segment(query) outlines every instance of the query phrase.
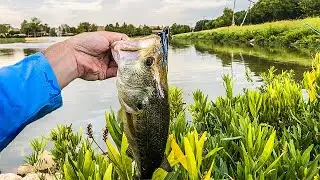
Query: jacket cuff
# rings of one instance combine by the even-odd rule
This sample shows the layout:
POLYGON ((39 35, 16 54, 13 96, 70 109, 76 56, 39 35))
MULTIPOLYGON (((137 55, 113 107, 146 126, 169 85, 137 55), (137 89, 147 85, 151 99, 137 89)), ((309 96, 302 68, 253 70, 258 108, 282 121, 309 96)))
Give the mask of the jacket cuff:
POLYGON ((32 120, 30 121, 33 121, 40 118, 62 106, 63 103, 61 93, 61 89, 55 74, 48 60, 43 53, 39 52, 35 54, 33 54, 31 59, 35 59, 35 67, 39 67, 40 68, 35 68, 35 70, 42 82, 42 83, 48 94, 49 101, 47 103, 35 116, 31 118, 32 120))

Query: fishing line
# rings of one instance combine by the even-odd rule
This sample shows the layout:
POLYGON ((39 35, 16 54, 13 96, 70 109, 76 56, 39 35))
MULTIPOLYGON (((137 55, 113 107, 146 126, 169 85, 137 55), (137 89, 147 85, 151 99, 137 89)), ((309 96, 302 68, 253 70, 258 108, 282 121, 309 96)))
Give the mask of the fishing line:
MULTIPOLYGON (((302 21, 307 27, 319 35, 320 35, 320 30, 319 30, 311 25, 303 21, 302 21)), ((319 47, 316 47, 316 51, 319 51, 319 47)))
POLYGON ((308 28, 309 26, 309 29, 313 30, 315 32, 320 35, 320 30, 319 30, 311 25, 303 21, 302 21, 308 28))

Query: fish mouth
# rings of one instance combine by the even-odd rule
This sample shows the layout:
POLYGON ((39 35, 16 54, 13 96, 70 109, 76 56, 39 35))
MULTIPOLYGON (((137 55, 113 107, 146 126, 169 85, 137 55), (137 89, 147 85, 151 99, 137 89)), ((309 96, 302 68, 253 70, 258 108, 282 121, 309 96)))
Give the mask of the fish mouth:
POLYGON ((142 51, 147 48, 159 42, 159 38, 156 36, 148 36, 143 38, 137 39, 132 38, 134 39, 116 41, 111 44, 111 52, 114 59, 117 64, 120 65, 125 62, 127 63, 139 60, 142 51))
POLYGON ((168 35, 169 31, 167 27, 161 32, 157 33, 157 35, 152 35, 142 38, 133 39, 116 41, 111 44, 111 51, 113 58, 118 65, 119 65, 125 62, 135 61, 139 59, 140 54, 141 50, 145 49, 155 44, 159 43, 159 39, 160 37, 161 51, 162 56, 163 54, 162 62, 163 68, 164 66, 167 70, 168 62, 168 35))

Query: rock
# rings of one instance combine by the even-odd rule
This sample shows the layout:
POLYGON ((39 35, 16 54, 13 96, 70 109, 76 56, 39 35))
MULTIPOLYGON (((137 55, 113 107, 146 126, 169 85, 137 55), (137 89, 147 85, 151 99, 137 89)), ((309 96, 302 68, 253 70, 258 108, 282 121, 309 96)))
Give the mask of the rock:
POLYGON ((40 179, 38 175, 39 174, 33 173, 29 173, 31 174, 28 174, 23 178, 20 180, 40 180, 40 179))
POLYGON ((21 180, 22 178, 22 177, 12 173, 7 173, 5 174, 0 174, 0 180, 21 180))
POLYGON ((36 172, 36 168, 35 167, 31 165, 26 164, 21 166, 18 168, 17 174, 20 175, 24 176, 25 175, 31 173, 36 172))
POLYGON ((40 171, 46 171, 48 170, 53 171, 55 169, 56 165, 55 161, 52 159, 54 158, 52 154, 50 152, 46 151, 45 151, 40 155, 39 160, 35 165, 36 169, 40 171))
POLYGON ((62 180, 62 178, 61 174, 57 173, 55 175, 53 174, 42 173, 38 173, 38 176, 42 178, 40 179, 51 180, 62 180))

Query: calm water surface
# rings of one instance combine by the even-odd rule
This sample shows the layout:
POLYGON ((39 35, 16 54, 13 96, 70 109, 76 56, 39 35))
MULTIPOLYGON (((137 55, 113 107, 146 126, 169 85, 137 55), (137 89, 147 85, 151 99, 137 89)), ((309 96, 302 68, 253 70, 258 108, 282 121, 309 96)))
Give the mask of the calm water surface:
MULTIPOLYGON (((275 66, 278 70, 285 70, 294 69, 296 73, 296 79, 300 81, 303 71, 309 69, 308 65, 311 61, 311 57, 298 55, 293 53, 285 52, 282 53, 263 50, 224 47, 220 47, 209 43, 196 43, 192 44, 183 42, 175 42, 170 46, 169 59, 169 85, 183 88, 186 103, 192 103, 192 92, 197 89, 201 89, 205 93, 212 99, 225 94, 221 76, 227 73, 232 74, 235 80, 235 93, 241 93, 244 88, 253 88, 261 85, 261 79, 259 75, 271 66, 275 66), (247 83, 245 74, 246 70, 250 70, 255 83, 247 83), (296 64, 302 60, 307 62, 296 64)), ((15 172, 17 168, 23 161, 23 156, 30 154, 29 141, 34 138, 46 135, 58 124, 64 124, 68 125, 73 124, 74 129, 85 128, 88 123, 92 123, 97 137, 101 136, 101 131, 105 124, 104 113, 112 108, 116 111, 119 107, 117 96, 117 90, 115 84, 115 79, 111 79, 98 82, 87 82, 79 79, 73 82, 67 87, 62 92, 64 103, 63 107, 48 115, 25 128, 6 149, 0 153, 0 170, 4 172, 15 172)), ((21 43, 0 45, 0 67, 13 64, 26 56, 46 48, 55 42, 63 40, 63 38, 51 38, 43 43, 21 43)))

